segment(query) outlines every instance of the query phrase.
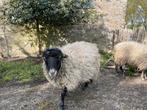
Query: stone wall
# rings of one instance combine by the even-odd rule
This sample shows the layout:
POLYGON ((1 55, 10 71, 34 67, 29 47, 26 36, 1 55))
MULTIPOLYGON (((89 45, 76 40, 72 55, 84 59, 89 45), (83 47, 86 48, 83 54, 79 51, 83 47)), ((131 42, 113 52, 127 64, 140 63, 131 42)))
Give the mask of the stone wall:
POLYGON ((125 15, 127 4, 127 0, 94 0, 96 9, 98 13, 99 12, 102 13, 104 15, 103 19, 104 17, 104 22, 106 27, 110 30, 112 30, 124 28, 125 22, 125 15))

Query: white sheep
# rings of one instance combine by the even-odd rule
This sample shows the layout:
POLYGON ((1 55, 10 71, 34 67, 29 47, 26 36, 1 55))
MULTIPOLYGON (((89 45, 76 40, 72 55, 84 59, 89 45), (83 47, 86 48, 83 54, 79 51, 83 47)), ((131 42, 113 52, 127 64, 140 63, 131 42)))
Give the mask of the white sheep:
POLYGON ((142 44, 134 41, 124 41, 126 42, 121 42, 115 45, 114 50, 114 61, 116 65, 116 69, 117 71, 119 66, 122 71, 124 75, 124 72, 122 66, 124 66, 126 64, 134 66, 136 66, 139 71, 142 71, 141 78, 143 80, 145 79, 146 75, 144 74, 144 70, 146 70, 147 68, 147 46, 146 44, 142 44))
MULTIPOLYGON (((66 95, 67 89, 68 91, 72 91, 74 90, 80 85, 85 83, 85 88, 91 80, 92 81, 93 81, 98 79, 100 66, 100 58, 99 51, 96 44, 88 43, 89 42, 80 41, 82 42, 77 42, 65 45, 59 49, 55 48, 56 49, 47 49, 50 50, 59 50, 57 51, 61 50, 62 51, 57 54, 61 53, 63 54, 62 57, 64 57, 64 54, 65 54, 69 57, 62 59, 64 58, 62 58, 60 59, 61 63, 61 66, 59 62, 59 64, 58 69, 54 69, 49 67, 47 69, 47 63, 45 63, 46 60, 43 61, 43 71, 45 76, 49 82, 50 83, 56 87, 58 88, 62 88, 63 90, 63 92, 61 94, 62 105, 62 109, 64 109, 64 96, 66 95)), ((53 56, 56 56, 57 59, 57 55, 48 55, 45 53, 52 53, 54 52, 45 51, 43 57, 51 56, 50 58, 53 58, 53 56)), ((51 59, 48 61, 51 62, 51 59)), ((47 59, 49 59, 48 58, 44 58, 47 59)), ((58 52, 54 53, 55 54, 58 52)), ((49 66, 49 63, 48 64, 49 66)))

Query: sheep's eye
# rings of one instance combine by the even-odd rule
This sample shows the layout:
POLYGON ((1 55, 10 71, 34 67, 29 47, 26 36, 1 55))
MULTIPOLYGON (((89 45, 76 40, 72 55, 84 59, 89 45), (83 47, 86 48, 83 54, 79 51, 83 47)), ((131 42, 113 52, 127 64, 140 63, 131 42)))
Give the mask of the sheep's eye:
POLYGON ((61 57, 63 58, 67 58, 69 56, 65 54, 61 57))
POLYGON ((50 51, 47 51, 46 54, 49 55, 50 55, 50 51))

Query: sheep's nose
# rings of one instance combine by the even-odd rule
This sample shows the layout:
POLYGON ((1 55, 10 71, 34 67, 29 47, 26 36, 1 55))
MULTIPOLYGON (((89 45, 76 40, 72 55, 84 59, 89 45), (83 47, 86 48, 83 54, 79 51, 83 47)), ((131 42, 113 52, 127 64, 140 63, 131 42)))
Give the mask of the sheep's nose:
POLYGON ((56 77, 57 73, 58 72, 54 69, 50 69, 49 74, 52 80, 53 79, 56 77))

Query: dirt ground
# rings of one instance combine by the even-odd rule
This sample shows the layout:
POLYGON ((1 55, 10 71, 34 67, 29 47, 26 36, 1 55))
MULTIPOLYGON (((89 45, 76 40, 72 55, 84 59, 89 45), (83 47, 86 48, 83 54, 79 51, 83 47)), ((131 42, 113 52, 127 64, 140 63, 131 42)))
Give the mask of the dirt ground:
MULTIPOLYGON (((80 90, 74 91, 76 92, 69 93, 65 100, 66 110, 147 110, 147 81, 141 81, 140 77, 139 76, 133 77, 128 77, 124 78, 117 75, 114 70, 110 69, 106 69, 104 70, 103 70, 101 75, 97 83, 90 86, 84 91, 80 90)), ((59 96, 60 90, 54 89, 47 83, 41 83, 41 84, 33 86, 29 85, 14 85, 7 87, 1 87, 0 90, 0 110, 57 110, 58 108, 59 100, 59 96)))

